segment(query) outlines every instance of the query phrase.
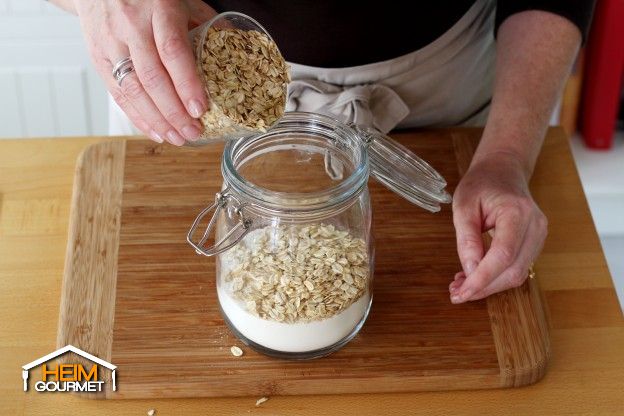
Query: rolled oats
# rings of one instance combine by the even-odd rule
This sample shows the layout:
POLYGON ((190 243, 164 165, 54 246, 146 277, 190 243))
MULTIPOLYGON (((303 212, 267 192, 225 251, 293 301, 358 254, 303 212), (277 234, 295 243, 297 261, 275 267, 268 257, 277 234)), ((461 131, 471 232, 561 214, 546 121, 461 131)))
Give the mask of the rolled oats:
POLYGON ((255 405, 258 406, 259 406, 265 402, 269 400, 268 397, 263 397, 257 400, 255 405))
POLYGON ((233 297, 242 303, 248 312, 260 318, 288 323, 326 319, 343 311, 368 291, 369 270, 367 244, 360 238, 355 238, 346 231, 341 231, 332 225, 314 224, 310 225, 270 226, 252 231, 241 242, 224 254, 221 260, 221 273, 233 297))
POLYGON ((239 357, 243 355, 243 352, 241 348, 237 346, 232 346, 230 349, 232 355, 236 356, 234 357, 239 357))
POLYGON ((243 30, 231 28, 218 28, 210 27, 206 35, 205 42, 198 50, 198 69, 204 78, 204 86, 209 97, 209 109, 200 119, 205 129, 202 138, 218 138, 241 129, 264 131, 283 115, 286 99, 286 87, 290 80, 288 68, 275 43, 265 34, 255 30, 243 30))

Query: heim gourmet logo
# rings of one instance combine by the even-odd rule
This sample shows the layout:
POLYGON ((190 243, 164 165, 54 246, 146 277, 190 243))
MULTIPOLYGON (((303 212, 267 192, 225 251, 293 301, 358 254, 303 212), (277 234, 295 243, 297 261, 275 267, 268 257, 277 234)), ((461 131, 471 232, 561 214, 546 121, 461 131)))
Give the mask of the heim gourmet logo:
POLYGON ((109 369, 112 373, 112 390, 116 392, 116 366, 110 363, 71 345, 67 345, 22 367, 23 390, 27 392, 29 385, 29 374, 32 369, 42 365, 42 376, 41 380, 37 381, 34 386, 36 391, 41 392, 102 392, 105 381, 99 379, 98 365, 109 369), (87 371, 83 365, 78 363, 74 364, 57 364, 48 367, 47 362, 57 357, 61 356, 68 352, 72 352, 92 362, 91 368, 87 371))

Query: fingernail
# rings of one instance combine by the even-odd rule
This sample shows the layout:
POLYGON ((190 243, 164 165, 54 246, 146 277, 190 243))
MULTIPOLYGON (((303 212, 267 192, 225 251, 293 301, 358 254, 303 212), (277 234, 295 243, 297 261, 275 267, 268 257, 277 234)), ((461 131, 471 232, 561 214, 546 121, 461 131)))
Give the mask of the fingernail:
POLYGON ((477 262, 473 260, 469 261, 468 261, 466 265, 466 276, 470 275, 477 267, 477 262))
POLYGON ((451 302, 451 303, 456 304, 462 303, 462 297, 461 299, 460 295, 454 294, 452 294, 450 298, 451 302))
POLYGON ((461 298, 462 299, 469 299, 472 295, 472 291, 471 289, 467 289, 459 293, 459 295, 461 298))
POLYGON ((185 143, 185 139, 181 136, 174 130, 170 130, 167 134, 167 136, 170 142, 175 145, 180 146, 185 143))
POLYGON ((194 99, 189 101, 188 108, 191 116, 195 118, 199 118, 206 110, 205 106, 200 102, 194 99))
POLYGON ((152 139, 153 140, 159 143, 163 143, 164 140, 162 138, 158 133, 153 130, 151 130, 149 134, 152 139))
POLYGON ((187 125, 182 128, 182 132, 187 140, 196 140, 199 136, 201 134, 201 130, 199 130, 196 126, 192 125, 187 125))

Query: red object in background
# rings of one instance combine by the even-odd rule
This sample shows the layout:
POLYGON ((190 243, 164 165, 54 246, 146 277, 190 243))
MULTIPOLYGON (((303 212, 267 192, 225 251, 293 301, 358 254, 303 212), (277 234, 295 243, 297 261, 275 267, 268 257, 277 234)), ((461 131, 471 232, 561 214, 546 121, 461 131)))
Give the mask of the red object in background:
POLYGON ((585 63, 585 72, 581 116, 581 133, 588 147, 598 149, 607 149, 612 146, 619 101, 624 73, 624 0, 598 0, 596 6, 594 17, 586 48, 585 63))

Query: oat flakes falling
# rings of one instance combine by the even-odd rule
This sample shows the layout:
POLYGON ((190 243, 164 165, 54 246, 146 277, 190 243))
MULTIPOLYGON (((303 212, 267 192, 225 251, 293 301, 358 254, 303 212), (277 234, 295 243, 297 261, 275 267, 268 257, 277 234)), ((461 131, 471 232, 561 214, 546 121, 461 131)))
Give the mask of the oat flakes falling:
POLYGON ((286 87, 290 80, 288 68, 275 43, 266 35, 258 31, 227 28, 220 29, 210 28, 200 51, 199 69, 204 74, 204 82, 210 101, 210 109, 200 118, 205 129, 202 138, 217 138, 241 129, 264 131, 283 115, 286 101, 286 87))

